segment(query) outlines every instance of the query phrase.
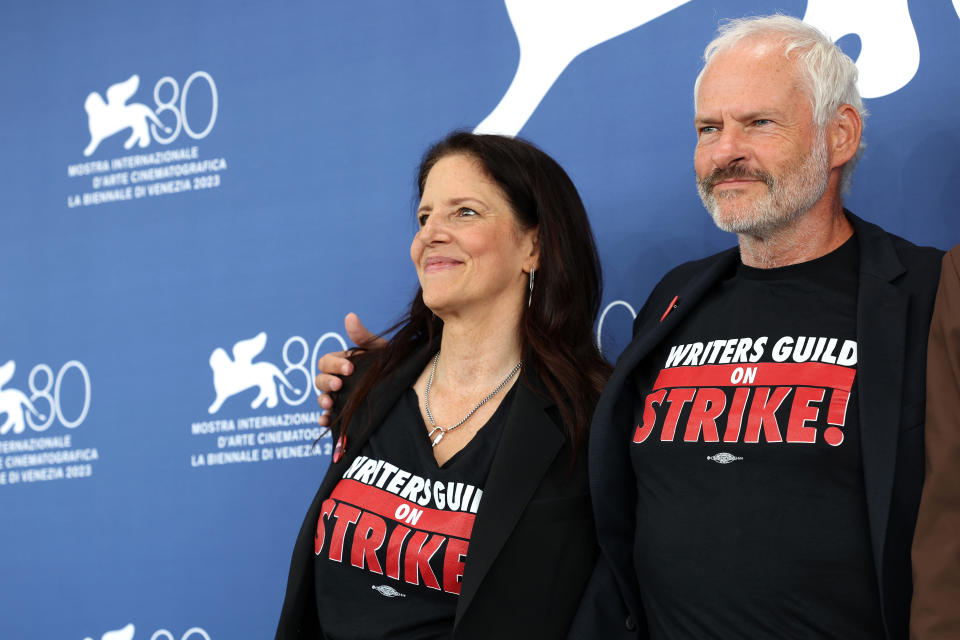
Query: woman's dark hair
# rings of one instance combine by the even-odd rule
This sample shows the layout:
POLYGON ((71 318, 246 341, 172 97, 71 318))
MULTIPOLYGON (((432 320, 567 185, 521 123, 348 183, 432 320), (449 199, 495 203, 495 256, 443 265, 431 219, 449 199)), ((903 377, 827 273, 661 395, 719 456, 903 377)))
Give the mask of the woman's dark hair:
MULTIPOLYGON (((599 352, 593 342, 593 324, 601 302, 602 275, 593 235, 585 208, 573 183, 560 165, 530 142, 502 136, 455 132, 432 146, 425 154, 418 170, 418 192, 422 196, 427 176, 440 159, 453 155, 465 155, 477 160, 484 171, 502 190, 522 229, 538 228, 539 258, 531 304, 525 310, 521 328, 522 360, 536 370, 543 389, 556 402, 575 453, 583 443, 596 400, 612 369, 599 352)), ((442 323, 424 304, 419 288, 405 317, 386 333, 395 332, 385 347, 369 354, 372 360, 331 426, 342 434, 374 385, 412 353, 441 333, 442 323)), ((352 358, 364 352, 358 348, 352 358)))

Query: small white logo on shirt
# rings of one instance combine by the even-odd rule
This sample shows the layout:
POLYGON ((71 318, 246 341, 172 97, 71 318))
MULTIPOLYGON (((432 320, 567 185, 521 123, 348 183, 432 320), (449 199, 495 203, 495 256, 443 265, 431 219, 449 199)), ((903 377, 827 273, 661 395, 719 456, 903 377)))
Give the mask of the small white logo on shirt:
POLYGON ((397 591, 393 588, 388 585, 374 585, 370 587, 386 597, 394 598, 395 597, 406 597, 405 594, 401 593, 397 591))
POLYGON ((732 462, 741 460, 744 458, 735 456, 731 454, 725 452, 721 452, 716 454, 712 456, 707 456, 707 459, 721 464, 728 464, 732 462))

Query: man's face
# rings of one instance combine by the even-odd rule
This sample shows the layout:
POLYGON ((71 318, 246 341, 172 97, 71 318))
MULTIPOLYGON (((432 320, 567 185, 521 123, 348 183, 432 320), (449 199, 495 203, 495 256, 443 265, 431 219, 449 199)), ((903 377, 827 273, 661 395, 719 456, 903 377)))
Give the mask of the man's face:
POLYGON ((821 198, 827 186, 830 170, 825 138, 814 122, 809 97, 793 60, 786 58, 778 44, 763 40, 746 40, 732 49, 715 55, 704 73, 697 98, 695 120, 698 136, 695 159, 699 195, 717 225, 723 230, 763 237, 797 219, 821 198))

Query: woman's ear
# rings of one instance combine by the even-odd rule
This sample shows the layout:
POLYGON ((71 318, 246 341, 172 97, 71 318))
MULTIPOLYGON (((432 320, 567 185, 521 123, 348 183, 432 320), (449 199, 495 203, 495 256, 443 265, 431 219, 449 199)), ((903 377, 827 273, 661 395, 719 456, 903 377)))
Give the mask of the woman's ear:
POLYGON ((524 272, 529 273, 531 268, 536 269, 540 269, 540 255, 539 228, 536 227, 525 232, 526 242, 529 242, 529 251, 526 259, 524 260, 523 267, 524 272))

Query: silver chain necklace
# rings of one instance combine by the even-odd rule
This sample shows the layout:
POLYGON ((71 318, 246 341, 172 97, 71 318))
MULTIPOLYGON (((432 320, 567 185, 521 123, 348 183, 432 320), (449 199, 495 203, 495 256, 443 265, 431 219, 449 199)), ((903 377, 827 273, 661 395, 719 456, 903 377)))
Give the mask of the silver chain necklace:
POLYGON ((483 405, 499 393, 521 368, 522 364, 522 360, 517 364, 500 384, 489 394, 479 402, 458 422, 452 426, 446 428, 436 425, 430 408, 429 399, 429 394, 434 378, 438 360, 441 352, 438 352, 434 358, 423 396, 424 400, 425 411, 431 427, 428 437, 432 442, 432 447, 437 446, 447 432, 454 430, 464 423, 483 405), (434 439, 434 434, 439 431, 439 433, 434 439))

